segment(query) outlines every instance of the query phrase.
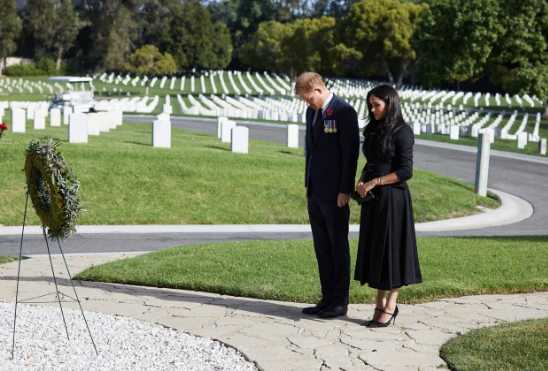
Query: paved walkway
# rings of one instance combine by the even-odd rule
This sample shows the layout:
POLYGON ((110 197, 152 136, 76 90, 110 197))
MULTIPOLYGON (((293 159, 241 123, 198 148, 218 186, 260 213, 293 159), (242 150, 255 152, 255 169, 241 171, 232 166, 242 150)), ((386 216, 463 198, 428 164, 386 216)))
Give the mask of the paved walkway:
MULTIPOLYGON (((73 253, 146 251, 181 245, 240 240, 263 239, 304 239, 311 238, 310 225, 83 225, 77 227, 77 234, 64 242, 64 251, 73 253)), ((444 234, 473 229, 478 230, 485 228, 510 224, 529 218, 533 213, 533 206, 526 201, 515 196, 499 191, 493 190, 501 200, 501 207, 493 210, 487 209, 480 213, 471 216, 418 224, 416 226, 419 235, 444 234)), ((21 226, 0 226, 0 255, 8 255, 17 256, 19 252, 21 226)), ((24 255, 44 254, 45 248, 41 228, 34 226, 26 226, 23 250, 24 255)), ((360 225, 351 225, 350 230, 351 238, 357 238, 360 225)))
MULTIPOLYGON (((445 363, 439 356, 439 347, 449 339, 472 329, 509 321, 548 317, 548 292, 531 294, 474 296, 440 300, 430 303, 414 305, 400 305, 400 315, 394 327, 383 329, 368 329, 359 325, 372 314, 373 304, 350 304, 347 319, 323 320, 301 315, 302 304, 241 298, 189 291, 84 282, 78 291, 86 310, 131 317, 176 328, 195 334, 216 339, 236 347, 265 370, 314 370, 333 369, 356 370, 435 370, 446 368, 445 363)), ((47 256, 35 256, 22 262, 21 298, 54 291, 47 256)), ((73 273, 94 265, 137 254, 90 254, 66 256, 73 273)), ((14 302, 17 266, 15 262, 0 266, 0 301, 14 302)), ((70 284, 61 273, 61 257, 54 257, 57 273, 61 278, 62 291, 70 293, 70 284)))
MULTIPOLYGON (((519 222, 530 217, 533 213, 533 206, 525 200, 504 192, 491 189, 489 190, 497 195, 501 201, 501 206, 495 209, 484 208, 479 213, 468 216, 431 222, 417 223, 415 228, 419 232, 440 232, 479 229, 496 226, 502 226, 519 222)), ((307 233, 311 232, 310 225, 296 225, 264 224, 260 225, 242 224, 234 225, 83 225, 77 226, 77 233, 84 234, 139 234, 194 233, 307 233)), ((20 235, 22 226, 0 226, 0 236, 11 235, 20 235)), ((42 227, 34 226, 26 226, 24 235, 42 235, 42 227)), ((350 225, 350 232, 359 232, 359 225, 350 225)))

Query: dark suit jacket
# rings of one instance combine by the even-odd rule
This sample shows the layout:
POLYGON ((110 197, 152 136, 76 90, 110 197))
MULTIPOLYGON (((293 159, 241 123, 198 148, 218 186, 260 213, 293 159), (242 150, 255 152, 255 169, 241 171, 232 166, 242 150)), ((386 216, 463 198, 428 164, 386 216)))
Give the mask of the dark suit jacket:
POLYGON ((306 130, 305 153, 306 158, 305 181, 308 195, 313 194, 321 200, 336 200, 338 193, 349 194, 353 191, 359 151, 359 130, 356 110, 347 103, 335 95, 320 117, 314 124, 315 110, 309 107, 306 113, 306 130))

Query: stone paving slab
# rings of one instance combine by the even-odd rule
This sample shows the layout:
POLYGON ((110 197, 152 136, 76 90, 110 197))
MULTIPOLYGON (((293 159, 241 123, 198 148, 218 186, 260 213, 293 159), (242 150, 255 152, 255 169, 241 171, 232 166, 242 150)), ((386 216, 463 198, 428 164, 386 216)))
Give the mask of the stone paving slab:
MULTIPOLYGON (((429 303, 412 305, 400 305, 400 313, 395 326, 381 329, 368 329, 360 325, 373 313, 373 304, 350 304, 348 316, 342 319, 326 320, 303 316, 300 311, 305 304, 250 299, 190 291, 110 284, 83 282, 78 291, 85 310, 125 316, 176 328, 193 334, 216 339, 235 347, 265 370, 324 370, 328 369, 361 370, 437 370, 446 368, 445 362, 439 357, 439 347, 451 338, 469 330, 505 322, 548 317, 548 292, 526 294, 473 296, 445 299, 429 303)), ((47 256, 35 256, 22 262, 21 299, 55 291, 47 256)), ((138 255, 138 253, 92 255, 66 255, 72 273, 112 260, 138 255)), ((17 262, 0 265, 0 302, 15 302, 17 262)), ((62 292, 71 293, 70 283, 62 267, 61 257, 55 256, 54 261, 62 292)), ((77 308, 72 304, 65 303, 66 307, 77 308)))

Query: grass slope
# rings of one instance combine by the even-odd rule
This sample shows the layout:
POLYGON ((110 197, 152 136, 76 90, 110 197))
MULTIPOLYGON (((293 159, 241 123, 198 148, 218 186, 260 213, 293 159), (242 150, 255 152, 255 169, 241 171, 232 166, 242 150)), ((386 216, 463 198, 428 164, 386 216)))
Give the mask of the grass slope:
MULTIPOLYGON (((81 182, 81 195, 83 206, 87 211, 81 216, 80 224, 177 224, 308 223, 303 182, 304 157, 302 149, 292 150, 280 145, 256 141, 250 142, 250 155, 233 154, 227 145, 210 136, 190 133, 177 129, 172 131, 173 149, 151 148, 151 124, 127 124, 115 130, 96 137, 90 136, 88 144, 64 144, 59 148, 81 182)), ((474 213, 478 204, 493 206, 497 204, 494 200, 475 196, 470 187, 453 180, 417 170, 411 184, 417 221, 426 221, 474 213)), ((32 138, 47 135, 66 139, 66 127, 34 131, 28 124, 28 132, 24 134, 7 133, 0 143, 0 224, 17 225, 21 223, 25 192, 25 180, 23 172, 25 146, 32 138)), ((352 222, 358 222, 359 208, 355 204, 352 208, 352 222)), ((32 225, 39 223, 34 213, 30 213, 32 225)))
MULTIPOLYGON (((315 302, 321 297, 316 262, 311 241, 294 241, 252 241, 171 248, 133 258, 126 259, 91 268, 79 274, 80 279, 96 281, 125 283, 149 286, 207 291, 230 295, 301 302, 315 302)), ((512 238, 418 238, 420 262, 424 283, 403 288, 399 297, 403 302, 412 303, 430 301, 437 298, 479 294, 528 292, 548 289, 548 273, 545 268, 548 264, 548 237, 512 238)), ((353 303, 369 303, 374 301, 374 290, 352 281, 349 300, 353 303)), ((351 257, 353 262, 356 255, 356 241, 352 241, 351 257)))

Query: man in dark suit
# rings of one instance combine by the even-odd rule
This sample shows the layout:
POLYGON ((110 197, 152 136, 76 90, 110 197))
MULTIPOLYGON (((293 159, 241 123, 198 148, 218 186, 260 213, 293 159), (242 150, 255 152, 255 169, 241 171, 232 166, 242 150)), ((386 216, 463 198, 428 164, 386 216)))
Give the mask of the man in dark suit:
POLYGON ((346 315, 348 302, 350 275, 350 264, 348 234, 349 230, 349 204, 350 195, 353 190, 359 152, 359 131, 356 111, 346 102, 332 94, 326 87, 320 75, 312 72, 305 72, 296 79, 295 93, 303 99, 309 106, 306 113, 306 133, 305 154, 306 158, 305 181, 307 192, 308 210, 320 278, 322 297, 321 301, 313 307, 304 308, 303 313, 328 318, 346 315))

